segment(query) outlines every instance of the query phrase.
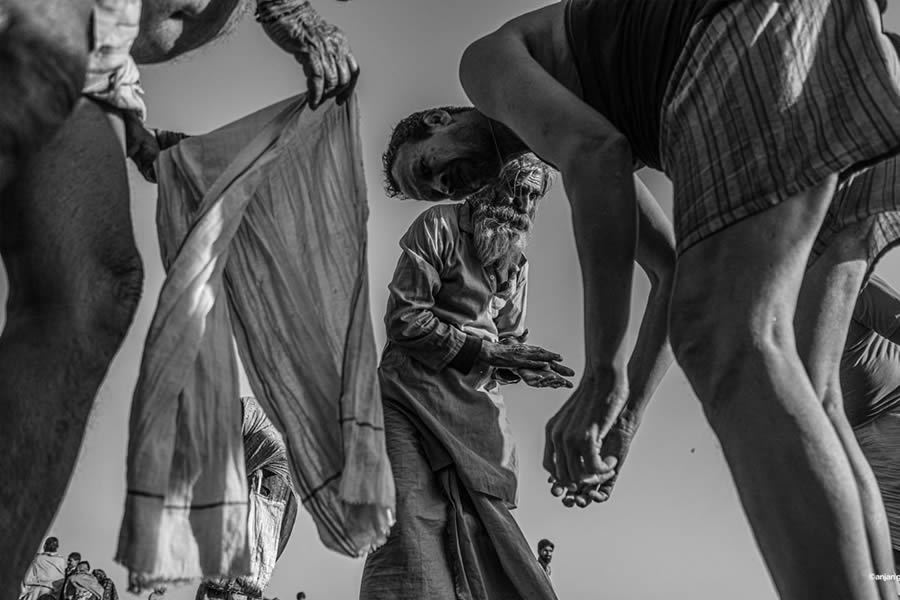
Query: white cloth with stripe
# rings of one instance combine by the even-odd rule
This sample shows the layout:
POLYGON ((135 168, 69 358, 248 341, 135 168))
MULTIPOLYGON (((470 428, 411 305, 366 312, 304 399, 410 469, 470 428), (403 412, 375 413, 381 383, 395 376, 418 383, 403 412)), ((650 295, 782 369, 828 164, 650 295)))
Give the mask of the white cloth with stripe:
POLYGON ((234 339, 256 398, 285 439, 296 493, 312 516, 324 545, 345 555, 360 556, 382 544, 393 521, 394 487, 384 442, 382 409, 376 373, 377 357, 369 314, 366 250, 366 203, 356 98, 340 106, 330 101, 312 113, 301 95, 272 106, 207 135, 187 139, 162 154, 156 164, 160 180, 158 219, 161 251, 167 274, 148 336, 132 408, 128 457, 128 494, 116 559, 146 584, 245 575, 251 570, 247 542, 247 489, 241 440, 241 416, 234 339))

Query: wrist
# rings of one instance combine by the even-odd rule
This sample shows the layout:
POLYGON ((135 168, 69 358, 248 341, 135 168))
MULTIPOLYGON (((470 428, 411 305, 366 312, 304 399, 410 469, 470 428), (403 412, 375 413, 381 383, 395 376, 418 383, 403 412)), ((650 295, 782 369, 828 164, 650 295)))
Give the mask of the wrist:
POLYGON ((489 340, 482 340, 481 346, 480 346, 478 354, 478 360, 489 364, 493 356, 493 348, 495 344, 489 340))

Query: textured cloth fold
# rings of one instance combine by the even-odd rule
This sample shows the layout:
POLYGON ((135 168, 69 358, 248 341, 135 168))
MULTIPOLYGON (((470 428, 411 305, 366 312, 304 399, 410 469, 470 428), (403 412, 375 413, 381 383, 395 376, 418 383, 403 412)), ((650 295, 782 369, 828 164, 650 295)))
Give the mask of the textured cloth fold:
POLYGON ((833 174, 853 170, 900 152, 900 63, 891 41, 883 34, 880 16, 873 0, 742 0, 729 3, 710 19, 696 25, 671 76, 662 109, 660 144, 663 169, 674 183, 674 224, 679 254, 710 235, 815 186, 833 174))
POLYGON ((142 0, 95 0, 92 17, 92 42, 83 94, 122 110, 135 112, 143 122, 146 118, 146 107, 140 82, 140 72, 130 53, 132 45, 138 35, 142 0))
POLYGON ((161 154, 156 166, 160 179, 158 222, 161 252, 168 272, 147 339, 131 415, 126 508, 116 558, 146 583, 249 574, 247 486, 241 437, 241 414, 233 343, 235 339, 256 398, 285 440, 295 490, 311 514, 325 546, 349 556, 361 555, 382 543, 392 522, 394 489, 385 449, 376 370, 376 355, 369 313, 365 248, 367 211, 355 97, 342 106, 330 101, 314 112, 307 110, 303 95, 266 108, 209 134, 187 139, 161 154))
POLYGON ((359 600, 557 600, 549 579, 540 566, 506 503, 498 498, 476 492, 466 486, 453 465, 435 471, 428 457, 427 447, 439 443, 416 419, 389 403, 384 407, 388 449, 393 464, 398 494, 398 520, 386 544, 368 557, 361 581, 359 600))
POLYGON ((22 583, 20 600, 36 600, 42 595, 47 594, 58 595, 65 579, 66 559, 55 553, 43 552, 36 555, 30 566, 22 583))

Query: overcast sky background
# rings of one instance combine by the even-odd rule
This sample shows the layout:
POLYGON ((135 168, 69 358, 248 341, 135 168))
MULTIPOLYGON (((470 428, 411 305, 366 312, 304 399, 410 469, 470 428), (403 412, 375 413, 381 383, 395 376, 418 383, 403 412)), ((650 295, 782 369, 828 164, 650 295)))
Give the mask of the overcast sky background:
MULTIPOLYGON (((749 600, 774 599, 776 594, 756 549, 719 448, 681 371, 673 366, 651 405, 611 502, 585 510, 565 509, 549 494, 540 464, 543 425, 566 397, 566 392, 505 388, 510 415, 518 437, 521 468, 518 520, 532 544, 544 536, 557 542, 552 576, 560 598, 619 598, 637 600, 672 598, 749 600)), ((399 253, 397 241, 425 204, 386 199, 381 188, 380 156, 393 124, 409 112, 430 106, 467 103, 457 80, 457 61, 466 44, 517 14, 544 4, 528 0, 358 0, 348 4, 317 0, 321 13, 346 31, 363 70, 358 90, 361 99, 363 144, 370 203, 369 256, 373 322, 379 347, 384 341, 382 318, 389 280, 399 253)), ((71 485, 50 534, 60 537, 62 552, 76 551, 112 576, 125 597, 126 571, 112 562, 123 508, 128 414, 143 343, 163 277, 154 225, 156 191, 130 167, 134 224, 146 271, 144 297, 131 330, 101 389, 71 485)), ((178 63, 143 69, 150 125, 195 134, 209 131, 304 89, 300 67, 272 44, 251 18, 246 19, 232 36, 178 63)), ((581 288, 567 202, 559 182, 542 204, 528 255, 531 262, 529 325, 533 342, 559 351, 579 373, 583 364, 581 288)), ((310 520, 303 512, 266 595, 290 600, 302 589, 310 600, 349 600, 356 597, 362 564, 323 549, 310 520)), ((643 178, 671 216, 671 188, 663 176, 645 170, 643 178)), ((900 288, 900 251, 883 260, 879 272, 900 288)), ((640 316, 648 287, 643 275, 635 279, 634 314, 640 316)), ((193 599, 195 587, 170 589, 169 599, 193 599)), ((900 12, 895 7, 888 17, 887 28, 900 29, 900 12)), ((632 340, 639 324, 635 316, 631 329, 632 340)))

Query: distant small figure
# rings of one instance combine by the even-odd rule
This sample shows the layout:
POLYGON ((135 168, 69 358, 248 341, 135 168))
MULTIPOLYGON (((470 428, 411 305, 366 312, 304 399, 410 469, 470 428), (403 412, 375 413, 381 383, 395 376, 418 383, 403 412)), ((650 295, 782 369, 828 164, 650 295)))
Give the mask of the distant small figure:
POLYGON ((103 588, 103 595, 102 600, 118 600, 118 595, 116 587, 113 581, 106 574, 102 569, 96 569, 92 572, 94 576, 103 588))
POLYGON ((549 577, 551 574, 551 569, 550 565, 555 547, 554 543, 547 539, 541 539, 538 543, 538 561, 540 565, 549 577))
POLYGON ((66 561, 57 552, 59 543, 57 537, 47 537, 43 547, 43 552, 38 553, 33 560, 22 583, 19 600, 34 600, 46 595, 57 596, 65 580, 66 561))
POLYGON ((60 594, 60 600, 66 600, 71 597, 69 595, 70 589, 68 585, 68 581, 71 576, 75 574, 78 563, 81 561, 81 556, 79 552, 71 552, 67 558, 64 582, 60 594))
POLYGON ((78 562, 74 573, 68 577, 67 587, 64 591, 64 596, 76 600, 102 600, 104 590, 102 586, 92 574, 90 564, 88 561, 83 560, 78 562))

